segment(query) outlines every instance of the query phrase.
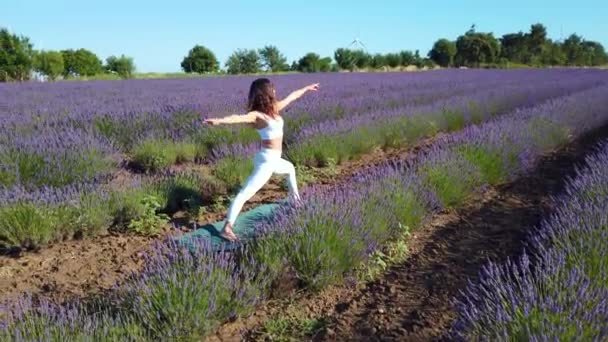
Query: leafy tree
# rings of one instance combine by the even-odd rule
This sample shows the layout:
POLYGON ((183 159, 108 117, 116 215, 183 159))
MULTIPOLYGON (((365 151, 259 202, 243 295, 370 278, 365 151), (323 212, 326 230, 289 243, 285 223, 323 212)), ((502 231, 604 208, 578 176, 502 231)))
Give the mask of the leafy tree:
POLYGON ((293 61, 290 67, 290 71, 297 71, 299 70, 299 66, 297 61, 293 61))
POLYGON ((305 72, 326 72, 331 71, 331 63, 332 61, 330 57, 321 58, 318 54, 311 52, 301 58, 298 62, 298 71, 305 72))
POLYGON ((267 71, 276 72, 280 72, 289 70, 289 66, 285 57, 279 50, 276 46, 269 45, 259 50, 260 56, 267 71))
POLYGON ((352 53, 354 58, 354 62, 355 66, 359 69, 363 69, 367 67, 371 64, 372 57, 366 52, 362 50, 354 50, 352 53))
POLYGON ((473 27, 469 31, 459 37, 456 42, 457 52, 455 58, 455 63, 460 66, 464 65, 469 66, 478 67, 482 63, 492 63, 498 60, 498 58, 500 51, 500 46, 498 40, 494 37, 492 33, 485 33, 475 32, 473 27))
POLYGON ((385 67, 389 64, 387 64, 386 56, 382 54, 378 53, 373 56, 371 62, 371 67, 376 69, 380 69, 385 67))
POLYGON ((584 50, 582 46, 583 41, 582 37, 575 34, 572 34, 565 40, 562 47, 565 54, 568 65, 579 66, 584 65, 585 59, 585 55, 584 50))
POLYGON ((541 55, 546 45, 547 39, 547 34, 546 27, 542 24, 538 23, 531 26, 530 31, 526 36, 527 45, 529 50, 532 55, 539 56, 541 55))
POLYGON ((433 68, 437 65, 432 59, 428 58, 424 58, 420 60, 419 67, 424 67, 432 69, 433 68))
POLYGON ((355 57, 352 50, 343 48, 338 48, 334 53, 334 58, 339 68, 343 70, 350 70, 350 71, 354 70, 355 64, 355 57))
POLYGON ((92 76, 102 72, 102 62, 94 53, 86 49, 81 48, 77 50, 70 49, 61 51, 64 62, 64 76, 92 76))
POLYGON ((318 54, 314 53, 310 52, 312 53, 308 53, 304 56, 298 61, 298 70, 302 72, 317 72, 319 71, 319 67, 320 57, 318 54))
POLYGON ((567 60, 566 56, 560 44, 555 43, 551 41, 547 41, 544 48, 541 56, 540 61, 542 65, 549 65, 554 66, 565 65, 567 60))
POLYGON ((586 56, 585 65, 598 66, 603 65, 608 63, 608 56, 604 48, 600 43, 592 41, 584 41, 582 44, 583 51, 586 56))
POLYGON ((105 67, 108 72, 113 72, 119 75, 123 78, 130 78, 135 71, 135 65, 133 59, 124 55, 120 57, 111 56, 106 59, 106 65, 105 67))
POLYGON ((403 66, 407 67, 407 66, 415 64, 416 59, 414 54, 410 51, 402 51, 399 53, 400 59, 400 65, 403 66))
POLYGON ((34 59, 34 69, 44 75, 48 77, 52 81, 56 80, 58 76, 62 74, 64 70, 64 63, 63 56, 61 52, 55 51, 41 51, 36 53, 34 59))
POLYGON ((529 60, 529 54, 528 49, 529 45, 527 42, 526 35, 521 32, 516 33, 512 33, 503 35, 500 39, 501 47, 501 57, 505 58, 509 61, 517 63, 526 63, 527 60, 529 60))
POLYGON ((245 74, 258 73, 262 67, 261 62, 260 56, 256 50, 241 49, 237 49, 228 59, 226 63, 228 73, 233 74, 245 74))
POLYGON ((328 72, 332 71, 332 61, 331 57, 323 57, 325 58, 321 58, 318 62, 318 70, 321 72, 328 72))
POLYGON ((456 47, 455 43, 446 39, 439 39, 434 43, 433 47, 430 52, 429 50, 428 57, 438 65, 445 67, 452 66, 453 64, 454 57, 456 54, 456 47))
POLYGON ((12 34, 6 29, 0 29, 0 81, 4 82, 12 80, 24 81, 29 79, 30 77, 33 66, 33 54, 34 56, 33 45, 29 42, 29 38, 12 34))
POLYGON ((386 63, 389 67, 394 68, 398 67, 398 66, 402 65, 402 54, 398 53, 387 53, 385 57, 386 63))
POLYGON ((181 66, 185 73, 197 73, 202 74, 216 72, 219 70, 219 63, 214 53, 209 49, 203 46, 199 45, 195 45, 188 53, 181 62, 181 66))

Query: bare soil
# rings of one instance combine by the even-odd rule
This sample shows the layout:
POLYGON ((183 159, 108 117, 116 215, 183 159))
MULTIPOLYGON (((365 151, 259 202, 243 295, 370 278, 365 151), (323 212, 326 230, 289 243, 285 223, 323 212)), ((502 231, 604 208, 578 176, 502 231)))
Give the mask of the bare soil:
MULTIPOLYGON (((95 237, 60 242, 32 251, 18 251, 14 253, 0 255, 0 303, 14 298, 26 292, 58 303, 102 293, 121 282, 128 273, 140 270, 143 265, 143 256, 156 240, 171 235, 181 234, 192 230, 194 224, 182 213, 177 213, 171 223, 159 237, 148 237, 130 234, 108 234, 95 237), (178 229, 173 229, 173 224, 178 225, 178 229)), ((333 186, 343 181, 355 172, 392 159, 401 159, 415 154, 421 149, 429 146, 438 136, 421 141, 413 147, 386 151, 377 150, 356 160, 347 161, 338 166, 332 174, 318 172, 315 183, 333 186)), ((281 188, 281 179, 273 178, 263 189, 244 205, 244 212, 261 204, 274 202, 284 197, 287 192, 281 188)), ((196 220, 199 224, 221 220, 226 216, 226 208, 204 214, 196 220)), ((131 173, 123 169, 114 178, 114 183, 128 186, 131 173)), ((199 165, 180 165, 178 169, 195 168, 208 173, 207 167, 199 165)))

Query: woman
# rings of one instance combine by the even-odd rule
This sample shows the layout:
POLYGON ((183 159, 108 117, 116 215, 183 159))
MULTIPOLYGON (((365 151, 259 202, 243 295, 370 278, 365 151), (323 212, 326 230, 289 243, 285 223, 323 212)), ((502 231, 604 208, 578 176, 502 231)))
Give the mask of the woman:
POLYGON ((315 91, 319 90, 319 84, 313 84, 293 92, 283 100, 277 101, 274 85, 267 78, 261 78, 254 81, 251 85, 248 98, 248 113, 244 115, 236 114, 221 118, 207 119, 203 122, 210 125, 231 124, 249 124, 258 130, 262 141, 262 149, 255 155, 253 172, 248 178, 243 186, 230 205, 225 224, 220 236, 233 242, 238 239, 233 230, 236 219, 244 204, 248 200, 267 183, 273 173, 287 175, 288 179, 289 196, 293 197, 296 201, 300 199, 297 187, 294 165, 286 160, 281 158, 284 121, 279 113, 292 102, 299 98, 309 91, 315 91))

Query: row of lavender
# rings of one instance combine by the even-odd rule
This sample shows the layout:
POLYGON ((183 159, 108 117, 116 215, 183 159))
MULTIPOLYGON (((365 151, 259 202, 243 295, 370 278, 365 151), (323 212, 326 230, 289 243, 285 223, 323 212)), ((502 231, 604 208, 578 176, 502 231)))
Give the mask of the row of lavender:
MULTIPOLYGON (((57 123, 67 121, 89 123, 100 114, 118 117, 147 113, 172 114, 176 112, 193 110, 202 113, 219 114, 229 112, 241 112, 244 108, 248 87, 254 77, 227 77, 221 78, 178 80, 134 80, 118 82, 104 81, 48 84, 32 83, 0 85, 0 115, 2 125, 30 123, 40 120, 57 123)), ((359 112, 371 109, 374 105, 383 108, 390 99, 396 105, 414 100, 423 102, 428 101, 454 89, 460 89, 464 92, 471 88, 477 88, 480 84, 497 85, 514 76, 527 81, 542 78, 561 78, 588 74, 588 72, 562 70, 558 71, 462 71, 455 70, 427 73, 329 74, 270 76, 277 85, 279 95, 285 95, 290 91, 311 83, 321 82, 323 90, 318 96, 304 98, 287 111, 321 116, 323 108, 342 107, 349 112, 359 112)))
POLYGON ((482 125, 470 127, 441 139, 425 154, 396 165, 388 165, 362 172, 341 188, 314 187, 305 192, 304 205, 297 207, 284 205, 271 221, 260 225, 255 243, 243 248, 237 253, 213 252, 201 244, 195 251, 173 243, 159 243, 157 252, 150 256, 143 272, 129 277, 125 285, 115 288, 115 297, 107 300, 118 304, 110 309, 103 309, 107 303, 79 304, 61 308, 46 304, 38 307, 25 299, 15 307, 6 309, 2 337, 14 340, 86 339, 97 340, 109 339, 120 340, 194 339, 203 337, 228 318, 249 313, 258 302, 270 293, 272 286, 286 274, 295 276, 306 289, 320 289, 331 283, 358 279, 358 269, 369 264, 371 256, 397 237, 418 226, 440 208, 458 206, 470 194, 488 185, 508 180, 530 169, 541 154, 608 122, 608 86, 604 85, 553 100, 503 116, 482 125))
MULTIPOLYGON (((102 156, 123 150, 130 151, 144 140, 185 141, 194 145, 207 145, 194 147, 199 157, 204 157, 206 148, 235 140, 232 129, 222 134, 201 129, 200 114, 222 115, 221 113, 242 112, 248 78, 220 79, 164 81, 93 82, 81 84, 63 83, 51 88, 45 85, 30 84, 22 85, 3 85, 5 91, 0 98, 0 132, 1 146, 42 155, 58 155, 57 159, 66 158, 61 152, 72 149, 75 154, 97 160, 102 156), (199 89, 205 89, 205 93, 198 94, 199 89), (53 154, 55 148, 61 149, 53 154)), ((423 74, 392 74, 320 75, 325 89, 316 96, 307 96, 288 110, 289 122, 297 131, 293 139, 288 131, 288 141, 303 137, 297 132, 301 131, 310 136, 310 126, 317 130, 320 123, 358 114, 358 121, 370 114, 374 118, 381 117, 388 111, 398 115, 411 112, 412 107, 435 102, 440 99, 495 89, 499 92, 506 85, 544 84, 561 83, 567 80, 574 82, 601 81, 603 74, 592 71, 574 71, 570 70, 528 72, 475 71, 468 73, 453 71, 423 74)), ((276 79, 283 89, 289 89, 313 80, 306 76, 283 76, 276 79)), ((248 142, 257 137, 249 131, 236 138, 248 142)))
POLYGON ((596 153, 586 158, 586 166, 578 170, 575 177, 569 181, 563 194, 554 199, 555 213, 546 219, 530 238, 531 257, 525 254, 517 260, 502 265, 491 263, 484 267, 479 283, 471 283, 459 301, 459 317, 453 331, 454 338, 465 340, 483 340, 502 341, 510 340, 543 341, 608 341, 608 141, 599 146, 596 153))
MULTIPOLYGON (((119 151, 132 150, 129 159, 136 160, 145 169, 154 171, 180 161, 204 158, 210 150, 231 142, 250 142, 258 139, 253 130, 213 129, 201 129, 200 111, 191 110, 204 104, 214 109, 221 108, 223 112, 234 110, 235 95, 213 96, 232 88, 238 80, 243 86, 249 79, 229 78, 221 82, 209 80, 200 81, 200 85, 190 80, 183 80, 186 84, 177 87, 170 81, 160 83, 136 81, 123 83, 109 82, 96 82, 88 84, 63 83, 54 88, 28 84, 13 87, 4 85, 7 91, 0 98, 7 111, 0 115, 0 184, 6 187, 17 185, 30 189, 50 186, 55 187, 99 181, 110 175, 124 158, 119 151), (184 98, 166 98, 158 94, 163 90, 171 94, 182 91, 185 85, 192 92, 198 86, 206 86, 210 97, 191 97, 189 102, 184 98), (166 106, 144 106, 140 101, 154 99, 166 100, 166 106)), ((448 73, 439 75, 405 77, 401 74, 352 76, 348 75, 324 76, 328 88, 318 97, 307 97, 292 109, 297 113, 289 121, 292 126, 311 125, 319 121, 329 121, 345 114, 362 113, 380 118, 387 108, 401 108, 407 104, 435 102, 443 98, 495 87, 499 82, 494 75, 448 73)), ((599 80, 595 73, 571 74, 567 71, 538 77, 549 82, 582 76, 586 84, 599 80)), ((533 80, 529 75, 514 75, 505 84, 525 83, 533 80)), ((289 85, 304 81, 297 77, 287 77, 280 80, 289 85)))
MULTIPOLYGON (((250 172, 252 165, 247 156, 257 148, 255 143, 239 149, 237 144, 224 144, 225 138, 239 136, 230 130, 198 130, 198 116, 195 112, 181 113, 162 112, 163 120, 149 120, 140 112, 132 112, 134 121, 114 121, 124 117, 125 112, 117 111, 115 116, 95 116, 96 110, 77 112, 77 105, 64 115, 47 116, 40 105, 36 115, 21 115, 28 124, 5 123, 0 140, 0 212, 0 245, 32 247, 76 234, 93 235, 110 229, 128 229, 133 221, 152 222, 144 217, 149 211, 144 202, 151 197, 168 213, 178 209, 187 209, 210 203, 236 189, 250 172), (194 173, 162 174, 151 177, 128 176, 134 180, 127 183, 117 182, 111 177, 122 158, 115 148, 117 142, 100 133, 120 130, 128 139, 133 138, 142 127, 153 133, 149 122, 163 129, 173 130, 175 121, 219 145, 214 147, 215 163, 211 177, 194 173)), ((432 135, 439 131, 456 131, 471 123, 478 123, 515 108, 529 106, 544 100, 601 84, 604 74, 593 71, 551 71, 515 72, 500 82, 498 77, 508 75, 501 72, 474 72, 470 75, 458 72, 430 73, 425 77, 389 73, 386 80, 376 75, 336 75, 325 81, 339 90, 329 90, 352 98, 331 103, 327 98, 308 107, 300 108, 302 114, 295 114, 287 122, 309 117, 304 111, 315 112, 314 118, 292 134, 298 141, 288 144, 287 155, 296 165, 322 166, 356 157, 377 147, 396 147, 414 143, 422 137, 432 135), (322 106, 347 106, 356 113, 342 119, 336 111, 326 117, 320 116, 322 106), (340 82, 356 81, 357 87, 347 88, 340 82), (355 102, 355 96, 364 99, 355 102), (459 95, 464 91, 472 94, 459 95)), ((177 155, 198 148, 183 140, 154 138, 142 142, 134 152, 152 165, 173 153, 177 155)), ((153 232, 158 224, 138 229, 153 232)), ((257 139, 255 132, 247 138, 257 139)), ((143 90, 136 88, 136 95, 143 90)), ((115 83, 100 83, 107 86, 115 83)))

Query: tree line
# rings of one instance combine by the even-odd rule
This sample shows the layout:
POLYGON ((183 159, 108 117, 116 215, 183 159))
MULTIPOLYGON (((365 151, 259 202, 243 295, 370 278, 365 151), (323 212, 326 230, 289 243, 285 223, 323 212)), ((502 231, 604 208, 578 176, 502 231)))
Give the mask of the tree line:
POLYGON ((47 50, 35 50, 29 38, 11 33, 6 29, 0 29, 0 82, 13 81, 25 81, 30 79, 36 72, 52 81, 60 77, 64 78, 94 76, 104 73, 115 74, 123 78, 130 78, 135 71, 135 65, 133 59, 124 55, 118 56, 111 56, 105 59, 105 63, 93 52, 84 48, 76 49, 68 49, 59 51, 47 50))
POLYGON ((434 62, 443 67, 457 66, 478 67, 482 65, 509 66, 509 64, 516 64, 536 67, 557 66, 600 66, 608 63, 608 56, 602 45, 598 42, 586 40, 574 33, 570 35, 563 41, 553 41, 547 37, 547 28, 542 24, 532 24, 528 32, 508 33, 499 38, 494 37, 493 33, 483 32, 477 32, 474 25, 464 34, 460 36, 454 41, 443 39, 437 40, 428 55, 434 62))
MULTIPOLYGON (((608 55, 600 42, 586 40, 574 33, 562 41, 554 41, 548 38, 546 28, 542 23, 532 24, 528 32, 507 33, 497 39, 491 32, 477 32, 474 25, 454 41, 443 38, 437 40, 426 56, 421 56, 418 50, 371 54, 366 51, 343 48, 336 49, 332 57, 310 52, 290 64, 282 52, 275 45, 268 45, 260 49, 238 49, 229 56, 222 69, 213 51, 203 45, 195 45, 183 59, 180 66, 185 73, 213 74, 217 73, 240 74, 250 74, 264 72, 324 72, 346 70, 382 69, 415 66, 419 68, 439 66, 444 67, 499 67, 522 66, 542 67, 551 66, 596 66, 608 64, 608 55)), ((36 72, 50 79, 90 76, 106 73, 116 74, 124 78, 131 78, 136 69, 133 59, 124 55, 107 57, 104 64, 96 54, 84 48, 55 51, 35 50, 27 37, 11 34, 7 29, 0 29, 0 81, 27 81, 36 72)))

